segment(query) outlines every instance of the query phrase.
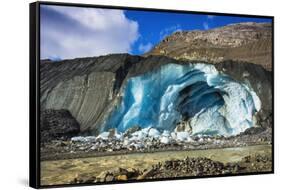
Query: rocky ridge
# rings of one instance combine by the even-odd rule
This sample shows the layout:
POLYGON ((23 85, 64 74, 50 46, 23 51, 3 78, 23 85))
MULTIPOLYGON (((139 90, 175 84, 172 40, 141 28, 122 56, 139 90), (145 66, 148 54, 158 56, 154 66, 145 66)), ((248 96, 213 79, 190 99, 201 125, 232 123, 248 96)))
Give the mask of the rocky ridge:
POLYGON ((180 31, 176 32, 165 38, 149 52, 145 55, 163 55, 177 59, 182 59, 202 61, 217 63, 225 60, 244 61, 261 65, 268 70, 272 70, 272 27, 271 23, 262 23, 247 22, 243 23, 231 24, 230 25, 208 30, 180 31))

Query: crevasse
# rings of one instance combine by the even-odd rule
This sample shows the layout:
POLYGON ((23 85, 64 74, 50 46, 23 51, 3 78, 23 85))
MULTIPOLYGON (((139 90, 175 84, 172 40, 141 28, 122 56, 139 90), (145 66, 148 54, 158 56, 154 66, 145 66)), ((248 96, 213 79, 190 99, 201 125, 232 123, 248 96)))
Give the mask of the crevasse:
POLYGON ((173 131, 178 123, 182 120, 187 121, 192 129, 192 135, 202 134, 211 135, 219 135, 228 136, 235 135, 254 125, 253 120, 255 112, 259 111, 261 104, 259 99, 255 92, 249 87, 234 80, 230 77, 217 71, 213 65, 205 64, 190 64, 182 65, 170 63, 162 66, 158 69, 129 79, 124 87, 121 102, 106 120, 102 129, 107 130, 110 128, 117 128, 118 132, 123 132, 131 127, 138 126, 142 128, 152 127, 162 131, 166 130, 173 131))

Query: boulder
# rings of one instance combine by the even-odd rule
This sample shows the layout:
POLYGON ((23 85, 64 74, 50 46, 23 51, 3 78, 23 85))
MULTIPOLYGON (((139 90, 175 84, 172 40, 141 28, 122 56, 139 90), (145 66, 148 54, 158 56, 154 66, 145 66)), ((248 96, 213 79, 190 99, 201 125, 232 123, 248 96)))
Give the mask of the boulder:
POLYGON ((152 176, 153 172, 155 171, 153 167, 150 167, 146 169, 142 174, 137 177, 137 180, 141 180, 146 179, 152 176))
POLYGON ((78 135, 80 131, 80 127, 78 122, 76 120, 68 110, 60 109, 62 110, 54 110, 51 109, 47 110, 41 111, 40 120, 40 124, 41 142, 46 142, 57 139, 67 139, 78 135))
POLYGON ((132 127, 126 130, 124 134, 124 137, 131 137, 133 133, 134 133, 141 130, 141 127, 137 126, 133 126, 135 127, 132 127))
POLYGON ((187 132, 192 133, 192 129, 191 126, 190 126, 188 121, 180 121, 177 125, 175 129, 176 132, 187 132))
POLYGON ((108 131, 109 133, 108 138, 110 138, 111 139, 116 137, 117 132, 116 128, 113 128, 108 131))

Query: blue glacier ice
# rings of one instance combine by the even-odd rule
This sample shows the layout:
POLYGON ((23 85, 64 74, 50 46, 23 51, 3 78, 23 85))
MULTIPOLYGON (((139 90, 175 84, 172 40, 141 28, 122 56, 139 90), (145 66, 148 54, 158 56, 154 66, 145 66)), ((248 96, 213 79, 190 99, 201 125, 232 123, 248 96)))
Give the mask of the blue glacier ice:
POLYGON ((103 125, 103 131, 116 127, 119 132, 123 132, 129 128, 135 126, 139 126, 142 128, 152 127, 162 131, 167 130, 172 132, 175 128, 177 123, 183 120, 187 120, 192 130, 192 135, 202 134, 211 135, 219 135, 228 136, 235 135, 254 125, 254 114, 260 109, 261 105, 259 98, 251 88, 234 80, 230 77, 217 71, 213 65, 197 63, 198 64, 189 64, 183 65, 170 63, 162 66, 158 69, 152 71, 129 79, 123 89, 121 96, 121 101, 112 112, 103 125))

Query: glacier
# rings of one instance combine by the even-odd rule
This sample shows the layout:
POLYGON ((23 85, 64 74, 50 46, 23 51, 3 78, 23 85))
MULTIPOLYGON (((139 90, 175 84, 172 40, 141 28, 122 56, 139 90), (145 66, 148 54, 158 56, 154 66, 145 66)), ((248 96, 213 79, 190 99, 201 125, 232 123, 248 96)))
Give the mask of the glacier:
POLYGON ((154 128, 160 131, 174 131, 178 123, 183 120, 187 121, 192 130, 191 135, 216 135, 229 136, 236 135, 255 125, 254 121, 255 113, 259 111, 261 107, 261 103, 259 98, 249 85, 248 86, 233 79, 229 76, 216 70, 213 65, 200 63, 179 64, 169 63, 144 74, 129 78, 124 86, 122 90, 121 99, 102 126, 102 131, 107 131, 111 128, 116 128, 119 132, 123 132, 132 127, 137 126, 144 128, 154 128))

